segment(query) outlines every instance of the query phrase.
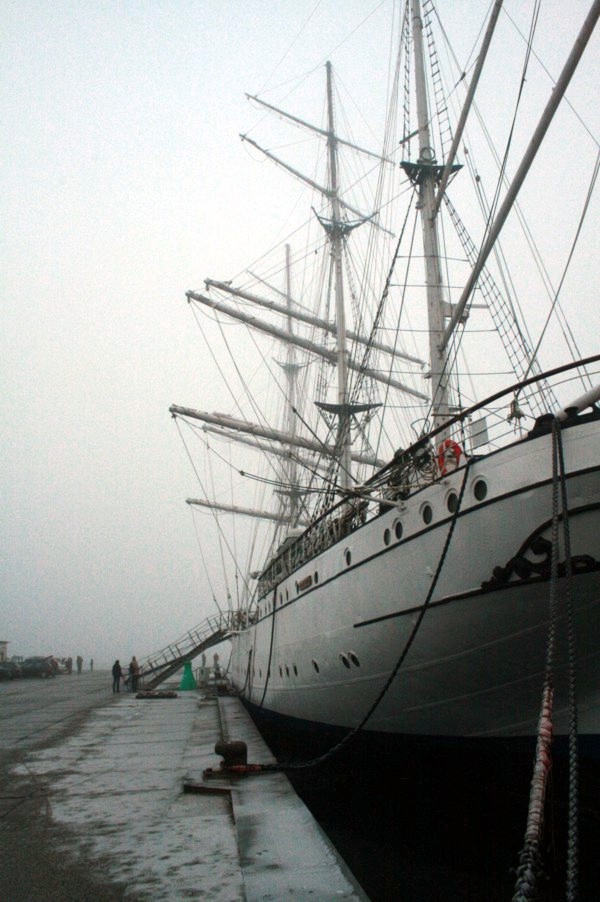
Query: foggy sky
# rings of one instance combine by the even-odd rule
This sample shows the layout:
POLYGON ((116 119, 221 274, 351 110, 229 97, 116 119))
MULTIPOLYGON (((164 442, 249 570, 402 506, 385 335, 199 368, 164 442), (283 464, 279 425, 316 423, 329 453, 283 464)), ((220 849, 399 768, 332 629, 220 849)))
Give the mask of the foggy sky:
MULTIPOLYGON (((237 137, 264 116, 248 105, 243 92, 256 93, 331 60, 352 84, 352 66, 368 72, 389 4, 354 0, 343 5, 343 23, 336 20, 340 5, 332 0, 286 0, 270 3, 254 0, 170 0, 51 2, 1 2, 4 27, 2 97, 5 166, 2 173, 3 240, 1 544, 0 639, 9 640, 9 654, 82 655, 103 664, 156 650, 214 611, 186 499, 193 490, 193 478, 167 407, 173 402, 211 409, 228 409, 207 399, 206 362, 184 296, 187 289, 200 287, 205 277, 232 278, 283 234, 288 194, 237 137), (351 33, 373 11, 372 18, 354 42, 351 33)), ((585 1, 568 4, 574 24, 559 25, 564 3, 552 0, 557 35, 549 32, 549 63, 556 75, 589 6, 585 1)), ((597 35, 588 48, 583 83, 588 93, 582 112, 597 117, 597 35)), ((460 16, 476 7, 478 24, 489 6, 487 2, 455 2, 460 16)), ((525 3, 511 2, 507 8, 518 15, 525 3)))

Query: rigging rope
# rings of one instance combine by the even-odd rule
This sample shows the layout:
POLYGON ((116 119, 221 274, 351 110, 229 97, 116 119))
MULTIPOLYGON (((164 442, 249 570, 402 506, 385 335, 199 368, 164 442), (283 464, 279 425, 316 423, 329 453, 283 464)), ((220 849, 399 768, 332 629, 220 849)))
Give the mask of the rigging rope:
MULTIPOLYGON (((215 511, 211 510, 212 516, 215 521, 219 535, 223 540, 231 557, 235 569, 239 574, 247 591, 249 591, 249 587, 244 575, 240 569, 232 550, 224 534, 215 511)), ((173 415, 179 435, 199 485, 206 499, 208 497, 201 478, 192 456, 186 443, 179 425, 179 416, 173 415)), ((188 426, 190 425, 184 420, 188 426)))
MULTIPOLYGON (((523 232, 527 244, 531 252, 533 261, 542 281, 545 291, 551 300, 555 292, 548 270, 536 241, 519 202, 515 200, 513 209, 523 232)), ((489 204, 483 186, 482 177, 476 172, 471 161, 472 154, 465 151, 465 157, 472 178, 477 187, 477 195, 484 217, 488 216, 489 204)), ((565 341, 574 357, 582 356, 577 347, 577 343, 567 317, 559 302, 558 312, 562 321, 562 328, 565 341)), ((507 270, 507 265, 504 261, 501 271, 503 282, 508 277, 511 283, 514 296, 511 300, 507 285, 507 299, 512 303, 516 304, 520 320, 530 341, 531 340, 521 306, 510 277, 507 270)), ((497 153, 483 117, 474 103, 473 108, 489 148, 498 167, 500 167, 500 159, 497 153)), ((500 256, 504 259, 501 242, 498 240, 496 247, 500 256)), ((505 175, 505 187, 510 184, 508 179, 505 175)))
MULTIPOLYGON (((551 318, 558 302, 559 296, 572 260, 589 206, 597 178, 600 167, 600 150, 599 148, 591 180, 577 228, 559 284, 556 290, 552 304, 537 344, 534 350, 532 360, 530 366, 525 374, 524 378, 528 377, 533 362, 537 356, 540 347, 543 340, 551 318)), ((584 373, 581 378, 586 377, 588 382, 588 387, 592 386, 591 378, 584 373)))
POLYGON ((490 211, 484 232, 481 247, 485 245, 492 225, 494 221, 500 198, 500 191, 505 176, 506 168, 516 125, 518 113, 524 89, 536 26, 538 20, 541 0, 536 0, 533 12, 526 52, 514 112, 501 166, 494 197, 490 206, 490 211))
MULTIPOLYGON (((515 201, 515 212, 532 253, 535 264, 539 272, 547 292, 552 302, 556 294, 546 268, 518 203, 515 201)), ((477 190, 477 195, 480 202, 482 212, 487 222, 492 214, 492 210, 482 191, 481 177, 474 170, 471 155, 465 146, 465 159, 477 190)), ((556 307, 566 343, 574 357, 583 355, 577 352, 577 345, 568 321, 559 302, 556 307)), ((509 184, 504 168, 506 160, 502 163, 494 147, 486 125, 475 103, 473 107, 489 147, 499 168, 504 183, 509 184)), ((506 282, 505 263, 501 264, 502 251, 498 242, 495 252, 502 279, 506 282)), ((456 56, 450 44, 449 39, 442 26, 442 31, 449 51, 457 69, 461 70, 456 56)), ((506 302, 512 308, 511 293, 507 284, 504 286, 507 293, 507 301, 502 300, 502 304, 506 307, 506 302)), ((531 46, 531 32, 528 44, 527 58, 525 66, 529 66, 529 54, 533 52, 531 46)), ((508 336, 501 333, 504 341, 508 336)), ((499 187, 499 182, 496 189, 496 198, 499 187)), ((532 30, 537 19, 537 13, 532 28, 532 30)), ((518 304, 518 300, 515 295, 514 301, 518 304)), ((482 289, 481 280, 478 288, 482 289)), ((522 372, 516 368, 517 373, 522 372)), ((516 323, 516 315, 513 313, 516 323)), ((493 290, 497 293, 495 286, 493 290)), ((507 349, 509 356, 511 352, 507 349)))
POLYGON ((206 576, 212 596, 214 602, 221 615, 224 614, 217 600, 210 575, 203 552, 199 534, 192 506, 190 506, 190 513, 192 520, 192 524, 195 532, 198 548, 206 576))

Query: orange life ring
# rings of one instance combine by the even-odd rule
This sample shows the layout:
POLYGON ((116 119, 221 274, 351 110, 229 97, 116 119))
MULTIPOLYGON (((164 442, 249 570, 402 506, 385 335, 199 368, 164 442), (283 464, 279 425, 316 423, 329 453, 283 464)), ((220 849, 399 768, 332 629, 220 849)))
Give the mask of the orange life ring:
POLYGON ((458 467, 463 451, 460 445, 454 440, 447 438, 437 447, 437 461, 440 474, 444 476, 453 471, 458 467))

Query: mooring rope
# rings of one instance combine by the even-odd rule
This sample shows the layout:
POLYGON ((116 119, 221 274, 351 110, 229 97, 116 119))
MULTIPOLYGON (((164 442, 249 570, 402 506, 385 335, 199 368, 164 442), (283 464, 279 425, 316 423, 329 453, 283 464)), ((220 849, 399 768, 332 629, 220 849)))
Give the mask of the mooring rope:
POLYGON ((560 422, 554 418, 552 429, 552 551, 550 575, 549 620, 542 699, 524 845, 520 854, 513 902, 529 902, 539 897, 538 885, 543 869, 541 846, 544 822, 544 807, 547 782, 552 763, 551 751, 553 720, 554 676, 557 642, 559 555, 559 500, 562 507, 564 549, 566 565, 566 599, 568 631, 569 689, 570 723, 569 742, 569 764, 570 770, 567 902, 575 902, 577 895, 578 857, 577 750, 577 724, 574 667, 575 659, 574 630, 571 597, 571 557, 566 490, 566 479, 560 422))
POLYGON ((471 461, 469 459, 465 465, 462 483, 458 497, 456 508, 454 512, 436 570, 425 600, 410 634, 395 665, 381 690, 358 725, 343 737, 338 743, 321 755, 313 759, 303 762, 275 765, 273 769, 288 771, 293 771, 311 768, 321 764, 340 751, 362 730, 387 693, 406 657, 416 637, 429 606, 439 579, 447 554, 461 508, 469 474, 471 461))
POLYGON ((275 587, 273 593, 271 620, 272 618, 269 652, 264 688, 259 706, 262 709, 270 679, 275 626, 277 597, 277 587, 275 587))
POLYGON ((559 460, 564 549, 565 559, 565 589, 564 594, 567 625, 568 683, 569 722, 568 753, 569 778, 566 898, 567 902, 576 902, 578 897, 579 817, 579 791, 578 730, 576 679, 576 640, 572 593, 572 570, 570 528, 568 510, 562 431, 559 425, 555 426, 559 460))
POLYGON ((250 648, 248 654, 248 662, 246 670, 246 674, 244 683, 238 695, 242 695, 246 688, 249 682, 250 671, 252 660, 253 648, 250 648))

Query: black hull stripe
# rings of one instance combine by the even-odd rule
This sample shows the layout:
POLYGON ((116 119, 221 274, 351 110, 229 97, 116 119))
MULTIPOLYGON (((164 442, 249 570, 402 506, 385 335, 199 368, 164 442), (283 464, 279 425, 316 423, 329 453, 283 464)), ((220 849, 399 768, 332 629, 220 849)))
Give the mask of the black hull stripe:
MULTIPOLYGON (((429 604, 428 608, 440 607, 448 604, 479 597, 493 595, 529 586, 548 583, 550 578, 545 576, 538 576, 525 579, 520 579, 489 589, 484 590, 480 588, 447 596, 429 604)), ((354 629, 372 625, 384 621, 420 612, 423 606, 421 605, 394 612, 354 624, 354 629)), ((588 570, 581 572, 572 573, 572 579, 590 574, 594 572, 600 572, 600 564, 596 570, 588 570)), ((562 576, 560 580, 566 578, 562 576)))
MULTIPOLYGON (((273 616, 293 604, 300 602, 316 591, 320 591, 326 586, 347 574, 384 555, 388 554, 428 533, 440 528, 446 525, 453 520, 454 515, 450 515, 404 539, 395 542, 375 553, 341 570, 327 580, 319 583, 295 598, 291 599, 257 620, 255 625, 273 616)), ((486 507, 551 484, 553 479, 549 478, 483 501, 463 511, 459 511, 458 519, 474 514, 486 507)), ((592 473, 600 472, 600 466, 595 466, 576 471, 568 475, 567 479, 573 479, 592 473)), ((600 505, 594 504, 576 510, 580 512, 587 509, 595 509, 600 505)), ((360 528, 363 529, 375 522, 378 518, 360 528)), ((334 544, 338 545, 349 537, 345 537, 334 544)), ((420 609, 415 607, 412 611, 420 609)), ((574 509, 571 513, 576 514, 574 509)))

